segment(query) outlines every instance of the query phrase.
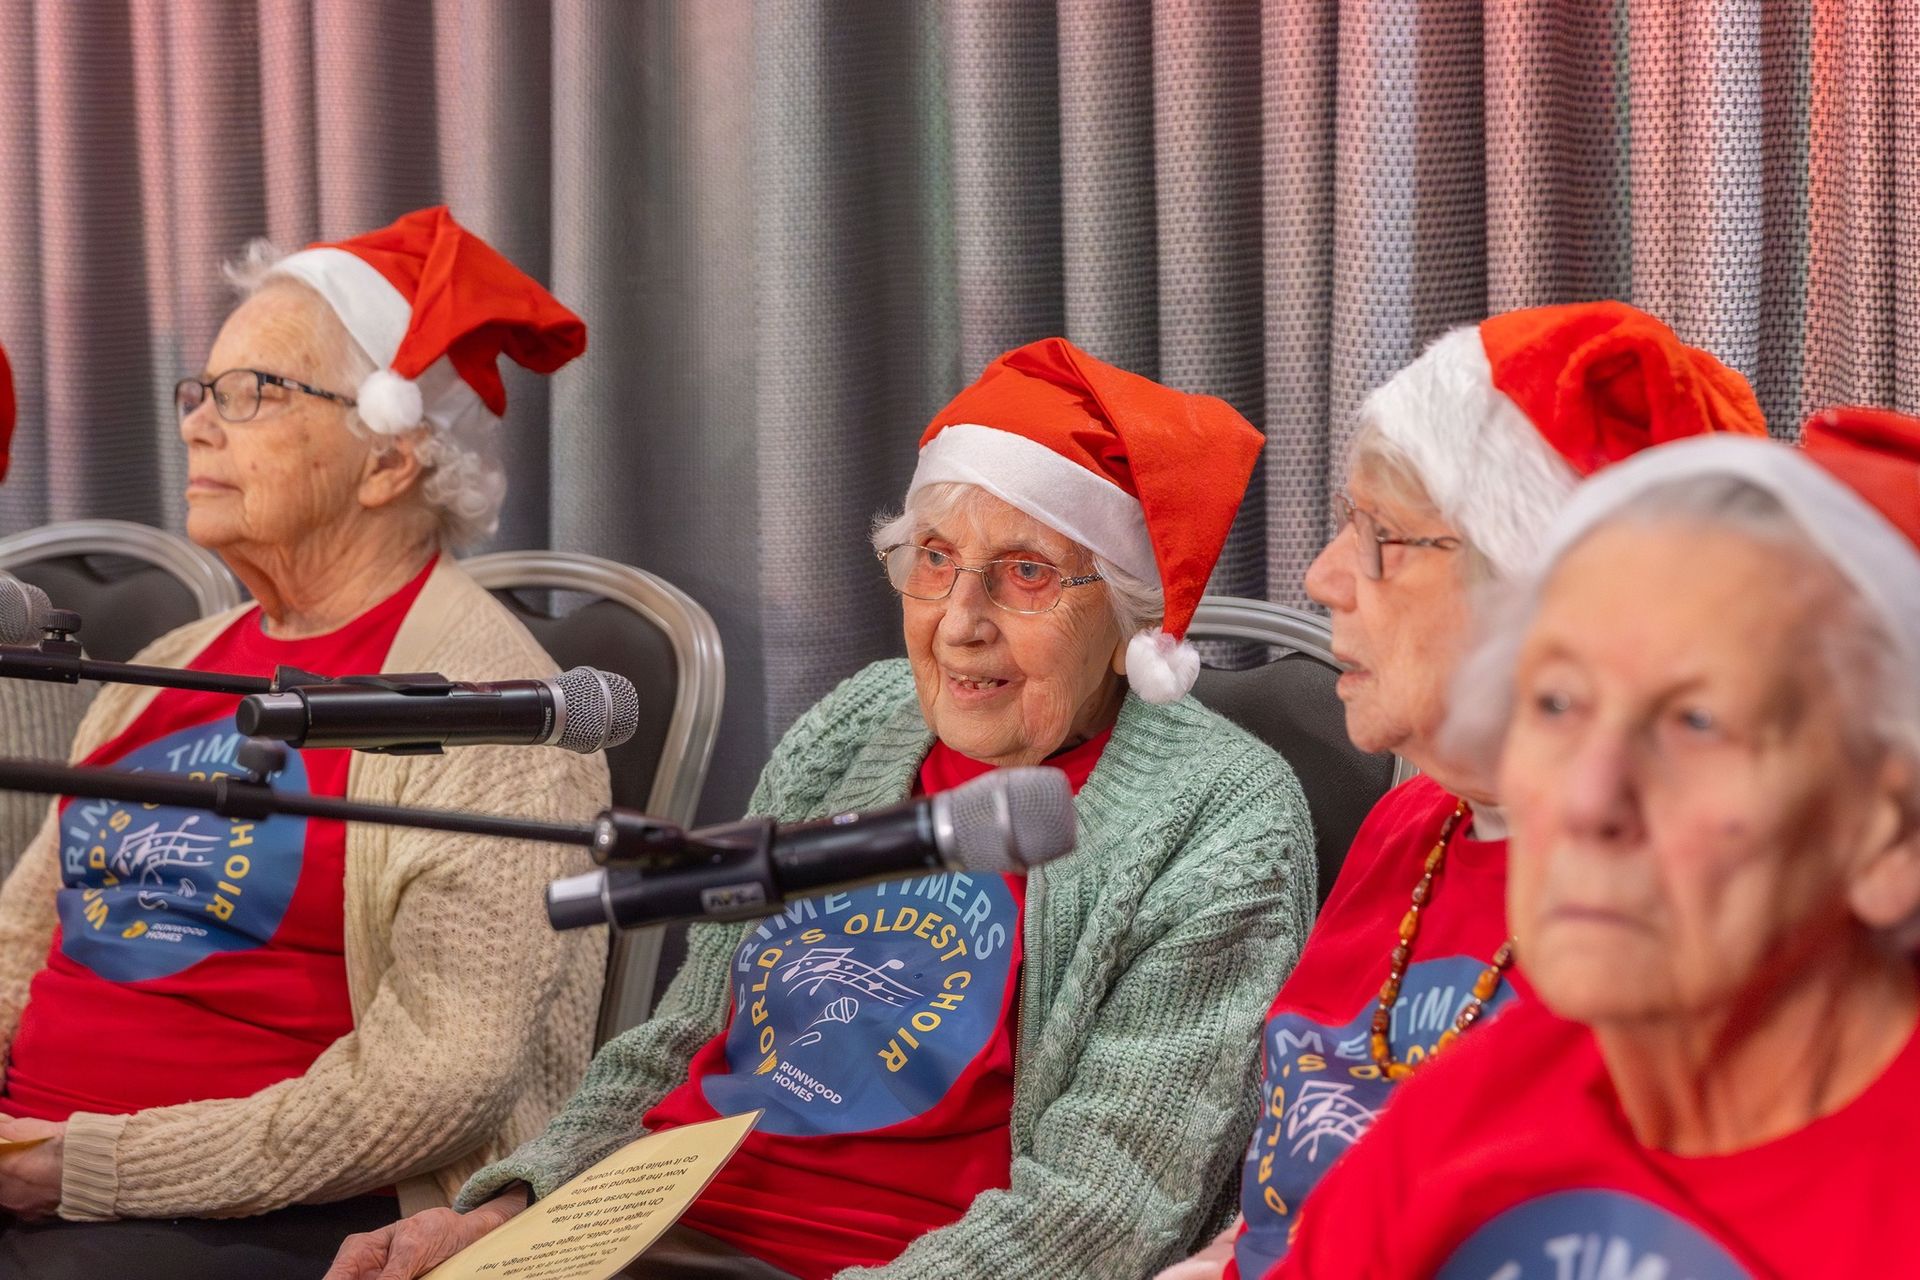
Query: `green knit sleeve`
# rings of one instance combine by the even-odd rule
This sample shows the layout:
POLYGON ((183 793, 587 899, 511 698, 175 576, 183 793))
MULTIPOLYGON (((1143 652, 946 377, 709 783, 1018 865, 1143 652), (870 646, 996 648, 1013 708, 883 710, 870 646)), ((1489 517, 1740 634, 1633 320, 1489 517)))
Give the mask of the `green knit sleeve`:
POLYGON ((1273 994, 1297 957, 1312 915, 1313 843, 1305 806, 1289 769, 1269 752, 1243 752, 1237 780, 1207 797, 1205 818, 1149 893, 1125 945, 1134 955, 1109 991, 1082 993, 1100 1009, 1064 1089, 1039 1113, 1026 1153, 1015 1156, 1009 1189, 982 1193, 958 1223, 922 1237, 889 1266, 841 1271, 835 1280, 1029 1280, 1104 1280, 1148 1275, 1184 1255, 1209 1227, 1223 1187, 1230 1186, 1256 1115, 1258 1032, 1273 994))
MULTIPOLYGON (((504 1159, 476 1173, 462 1189, 455 1206, 464 1212, 486 1201, 513 1182, 525 1182, 542 1198, 583 1170, 644 1133, 641 1117, 686 1078, 693 1055, 724 1030, 730 999, 729 964, 742 930, 734 925, 700 925, 689 930, 687 956, 651 1018, 605 1044, 595 1056, 578 1091, 546 1130, 504 1159)), ((912 685, 903 663, 877 663, 843 683, 802 716, 786 734, 763 771, 749 805, 749 812, 791 821, 811 815, 864 737, 868 724, 897 707, 912 685)))

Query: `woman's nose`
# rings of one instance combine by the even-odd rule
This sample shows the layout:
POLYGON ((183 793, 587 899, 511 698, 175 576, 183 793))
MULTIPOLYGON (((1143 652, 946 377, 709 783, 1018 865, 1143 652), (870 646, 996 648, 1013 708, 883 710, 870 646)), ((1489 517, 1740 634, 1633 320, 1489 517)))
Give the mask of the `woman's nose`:
POLYGON ((1631 746, 1626 734, 1615 728, 1594 728, 1571 757, 1561 788, 1563 816, 1572 833, 1603 844, 1623 843, 1638 837, 1642 823, 1640 793, 1633 765, 1631 746))
POLYGON ((945 602, 946 607, 940 623, 941 639, 950 644, 980 643, 992 638, 994 606, 986 591, 984 576, 978 573, 960 572, 945 602))
POLYGON ((223 437, 223 428, 213 406, 212 396, 208 395, 189 412, 181 416, 179 426, 180 437, 188 444, 217 444, 223 437))
POLYGON ((1348 521, 1322 549, 1310 566, 1304 580, 1305 589, 1312 600, 1332 610, 1352 609, 1354 594, 1354 540, 1356 536, 1352 523, 1348 521))

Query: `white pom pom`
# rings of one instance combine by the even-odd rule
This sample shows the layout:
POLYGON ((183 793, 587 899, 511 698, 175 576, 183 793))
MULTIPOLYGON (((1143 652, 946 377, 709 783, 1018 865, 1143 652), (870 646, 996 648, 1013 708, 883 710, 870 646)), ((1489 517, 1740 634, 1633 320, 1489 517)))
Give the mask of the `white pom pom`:
POLYGON ((422 394, 417 383, 401 377, 390 369, 380 369, 368 376, 360 386, 356 397, 359 416, 371 430, 383 434, 396 434, 410 430, 422 423, 424 412, 422 394))
POLYGON ((1171 703, 1183 697, 1194 685, 1200 668, 1199 654, 1194 646, 1163 631, 1143 631, 1129 639, 1126 656, 1126 676, 1133 690, 1144 700, 1151 703, 1171 703))

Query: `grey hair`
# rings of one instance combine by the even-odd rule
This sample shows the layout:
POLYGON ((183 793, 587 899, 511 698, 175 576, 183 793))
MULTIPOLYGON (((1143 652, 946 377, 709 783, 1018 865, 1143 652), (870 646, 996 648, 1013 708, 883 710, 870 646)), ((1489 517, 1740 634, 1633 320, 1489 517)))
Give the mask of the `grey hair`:
POLYGON ((1347 477, 1362 476, 1384 499, 1411 513, 1429 514, 1448 525, 1460 540, 1460 561, 1465 582, 1476 583, 1499 579, 1497 566, 1464 530, 1452 514, 1441 509, 1431 495, 1411 457, 1383 431, 1375 419, 1363 413, 1349 444, 1346 473, 1347 477))
MULTIPOLYGON (((1744 479, 1705 475, 1651 488, 1586 530, 1576 547, 1602 529, 1627 525, 1684 524, 1736 532, 1782 552, 1828 580, 1838 598, 1837 607, 1820 612, 1812 655, 1823 667, 1823 686, 1834 690, 1843 703, 1847 750, 1862 764, 1889 757, 1907 765, 1908 791, 1902 798, 1910 822, 1920 823, 1920 678, 1883 619, 1839 569, 1809 547, 1806 533, 1776 497, 1744 479)), ((1550 563, 1528 581, 1492 588, 1476 613, 1482 620, 1482 636, 1456 674, 1444 745, 1492 776, 1514 711, 1516 669, 1525 634, 1536 614, 1553 567, 1550 563)), ((1920 911, 1893 932, 1905 945, 1920 941, 1920 911)))
MULTIPOLYGON (((488 414, 477 429, 448 429, 428 423, 413 430, 414 454, 422 469, 421 497, 437 517, 441 543, 454 550, 465 550, 494 535, 506 490, 506 477, 498 446, 498 421, 488 414)), ((378 367, 318 292, 294 276, 274 273, 274 267, 287 255, 262 238, 248 243, 241 256, 223 267, 224 276, 244 301, 267 288, 294 288, 319 301, 330 321, 316 337, 320 340, 328 368, 324 376, 338 384, 327 388, 350 394, 378 367)), ((379 444, 388 438, 367 425, 355 408, 345 410, 348 427, 361 437, 379 444)))
MULTIPOLYGON (((936 524, 953 517, 968 519, 979 511, 988 492, 972 484, 960 482, 933 483, 911 493, 901 513, 876 517, 870 537, 876 553, 900 544, 913 542, 936 524)), ((1088 558, 1095 572, 1101 575, 1111 610, 1123 637, 1159 627, 1165 612, 1164 594, 1159 582, 1142 579, 1075 542, 1074 549, 1088 558)))

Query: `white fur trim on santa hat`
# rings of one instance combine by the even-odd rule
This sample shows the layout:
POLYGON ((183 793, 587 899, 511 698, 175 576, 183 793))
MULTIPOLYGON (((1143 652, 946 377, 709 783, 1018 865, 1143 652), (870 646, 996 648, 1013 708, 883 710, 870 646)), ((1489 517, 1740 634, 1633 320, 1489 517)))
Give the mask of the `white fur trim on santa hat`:
POLYGON ((987 426, 964 424, 948 426, 921 449, 907 496, 930 484, 952 482, 976 485, 1138 578, 1159 582, 1157 565, 1140 502, 1114 483, 1024 435, 987 426))
POLYGON ((1133 692, 1149 703, 1163 704, 1177 701, 1193 688, 1201 667, 1197 649, 1190 643, 1158 629, 1137 631, 1129 640, 1125 660, 1127 681, 1133 692))
POLYGON ((424 419, 424 404, 420 386, 414 381, 402 378, 391 369, 379 369, 368 376, 360 385, 356 397, 359 416, 369 429, 380 434, 398 434, 420 426, 424 419))
POLYGON ((1505 577, 1528 569, 1540 553, 1547 529, 1576 487, 1579 477, 1513 401, 1493 385, 1491 370, 1477 326, 1454 329, 1434 341, 1422 355, 1367 397, 1360 411, 1412 464, 1443 518, 1463 532, 1505 577))
POLYGON ((378 367, 390 366, 412 322, 412 303, 369 262, 348 251, 327 246, 294 252, 273 265, 268 274, 286 274, 308 285, 327 301, 355 341, 378 367))
POLYGON ((1802 452, 1784 444, 1759 438, 1717 434, 1676 441, 1646 450, 1605 469, 1580 488, 1553 527, 1538 568, 1543 573, 1610 516, 1648 492, 1669 484, 1711 477, 1736 478, 1773 496, 1805 533, 1812 548, 1834 565, 1881 617, 1913 666, 1920 666, 1920 549, 1873 505, 1802 452))
POLYGON ((349 251, 325 246, 291 254, 274 264, 268 274, 284 274, 312 287, 333 310, 354 341, 378 369, 355 394, 361 419, 373 430, 387 434, 409 430, 424 423, 470 440, 479 439, 499 422, 444 355, 409 383, 388 369, 412 322, 411 303, 375 267, 349 251))

